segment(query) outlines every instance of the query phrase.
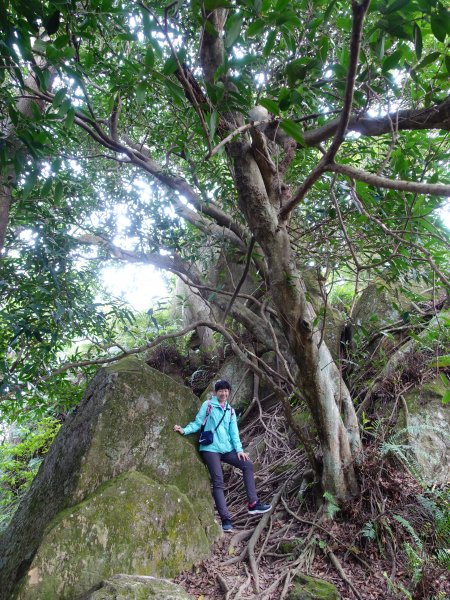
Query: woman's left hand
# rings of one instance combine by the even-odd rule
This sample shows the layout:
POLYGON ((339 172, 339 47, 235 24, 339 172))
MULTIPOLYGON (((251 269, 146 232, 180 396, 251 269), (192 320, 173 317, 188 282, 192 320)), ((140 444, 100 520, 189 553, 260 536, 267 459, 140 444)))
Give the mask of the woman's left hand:
POLYGON ((250 456, 247 453, 243 452, 238 452, 237 455, 238 459, 243 460, 245 461, 250 460, 250 456))

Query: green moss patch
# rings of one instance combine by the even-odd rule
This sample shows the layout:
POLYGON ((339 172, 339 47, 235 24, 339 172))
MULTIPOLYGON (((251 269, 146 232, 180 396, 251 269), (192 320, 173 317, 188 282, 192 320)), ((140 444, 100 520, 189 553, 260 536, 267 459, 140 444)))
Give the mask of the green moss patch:
POLYGON ((294 585, 287 596, 287 600, 340 600, 341 597, 336 587, 332 584, 326 581, 306 575, 301 574, 294 577, 294 585))
POLYGON ((83 502, 59 514, 49 526, 27 576, 27 581, 19 596, 19 600, 73 600, 110 575, 123 572, 141 575, 156 575, 162 577, 172 577, 208 555, 209 543, 204 530, 189 500, 175 486, 158 484, 139 472, 124 473, 102 486, 83 502))

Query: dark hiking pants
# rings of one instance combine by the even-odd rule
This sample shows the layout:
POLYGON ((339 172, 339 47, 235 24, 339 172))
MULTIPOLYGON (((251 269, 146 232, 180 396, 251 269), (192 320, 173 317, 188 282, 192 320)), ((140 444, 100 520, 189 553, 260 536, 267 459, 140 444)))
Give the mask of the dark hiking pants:
POLYGON ((212 480, 213 494, 217 510, 222 520, 231 518, 227 506, 224 493, 224 482, 221 461, 238 468, 242 471, 244 483, 247 495, 248 501, 251 504, 258 501, 256 491, 254 478, 253 463, 249 460, 240 460, 235 451, 223 454, 207 451, 202 451, 201 454, 204 461, 208 468, 212 480))

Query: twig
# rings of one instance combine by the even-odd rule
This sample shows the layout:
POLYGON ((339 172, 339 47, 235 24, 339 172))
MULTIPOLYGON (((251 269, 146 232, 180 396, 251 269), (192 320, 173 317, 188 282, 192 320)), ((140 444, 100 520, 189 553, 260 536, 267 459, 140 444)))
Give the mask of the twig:
POLYGON ((358 600, 363 600, 362 597, 348 578, 345 573, 341 564, 333 552, 327 547, 324 551, 325 555, 329 556, 332 563, 339 575, 342 579, 350 588, 353 592, 358 600))
POLYGON ((284 585, 282 590, 280 596, 279 600, 284 600, 284 599, 287 594, 289 588, 290 582, 290 571, 288 570, 286 574, 284 585))
POLYGON ((237 591, 236 596, 235 594, 234 600, 242 600, 242 595, 245 590, 249 585, 251 581, 251 576, 248 570, 246 565, 244 565, 247 577, 243 584, 241 584, 241 585, 237 591))
POLYGON ((230 590, 224 578, 219 574, 216 575, 219 585, 219 586, 224 595, 224 600, 229 600, 230 594, 230 590))
MULTIPOLYGON (((424 247, 409 240, 407 240, 388 228, 382 221, 367 211, 361 199, 356 192, 352 185, 351 191, 354 201, 358 204, 361 211, 368 219, 374 222, 388 235, 402 243, 404 243, 416 249, 423 254, 424 254, 429 265, 446 287, 450 287, 450 281, 437 266, 431 255, 424 247)), ((450 189, 450 186, 446 186, 450 189)))
POLYGON ((223 317, 222 321, 224 324, 227 317, 232 306, 248 274, 251 262, 252 254, 256 239, 252 236, 248 249, 245 267, 241 277, 238 283, 226 309, 223 317))
MULTIPOLYGON (((282 500, 283 506, 288 513, 300 522, 310 525, 314 528, 320 529, 323 532, 340 545, 347 550, 368 569, 371 570, 370 565, 362 559, 349 548, 348 545, 342 542, 330 532, 316 522, 309 521, 301 518, 288 507, 283 498, 282 500)), ((310 534, 311 536, 312 531, 311 529, 310 534)))
POLYGON ((212 149, 205 155, 204 160, 207 160, 216 154, 223 147, 238 135, 254 127, 256 127, 262 124, 270 122, 270 120, 262 120, 260 121, 253 121, 247 124, 238 127, 222 140, 221 140, 219 144, 212 149))
POLYGON ((229 547, 230 548, 232 547, 236 547, 240 542, 244 541, 249 538, 252 534, 254 530, 248 529, 250 530, 244 530, 240 531, 232 537, 229 547))
POLYGON ((288 480, 286 480, 282 487, 277 493, 272 500, 272 509, 268 512, 264 514, 254 531, 249 541, 248 548, 249 563, 253 574, 256 591, 259 592, 259 575, 257 566, 257 562, 255 558, 255 546, 273 511, 275 506, 277 505, 281 498, 288 480))

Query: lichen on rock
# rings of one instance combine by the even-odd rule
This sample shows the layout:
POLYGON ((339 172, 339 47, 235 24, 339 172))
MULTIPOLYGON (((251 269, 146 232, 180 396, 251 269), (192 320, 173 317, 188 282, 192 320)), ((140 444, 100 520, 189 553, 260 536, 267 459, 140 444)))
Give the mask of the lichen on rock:
POLYGON ((149 576, 138 576, 119 574, 104 580, 77 600, 194 600, 192 596, 188 594, 179 586, 170 581, 149 576))
POLYGON ((174 486, 156 483, 140 472, 127 472, 101 486, 89 497, 78 505, 61 512, 49 525, 28 573, 28 578, 19 595, 19 600, 44 600, 48 597, 71 600, 103 579, 117 572, 125 572, 141 575, 157 575, 163 577, 173 577, 198 559, 207 555, 209 546, 205 531, 201 528, 191 502, 174 486))
POLYGON ((406 413, 404 405, 401 411, 400 426, 413 455, 413 471, 427 484, 441 484, 445 485, 448 481, 448 466, 450 462, 450 407, 442 403, 446 388, 438 376, 434 381, 416 387, 408 391, 405 395, 406 413))

